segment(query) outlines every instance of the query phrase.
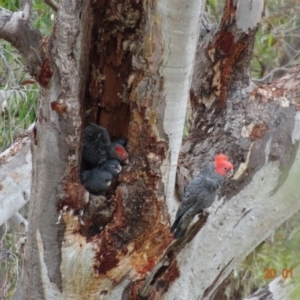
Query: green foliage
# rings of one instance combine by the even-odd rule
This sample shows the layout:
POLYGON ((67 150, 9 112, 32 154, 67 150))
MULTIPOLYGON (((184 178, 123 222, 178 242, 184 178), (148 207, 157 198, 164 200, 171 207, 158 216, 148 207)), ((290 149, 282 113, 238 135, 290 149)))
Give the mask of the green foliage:
MULTIPOLYGON (((33 123, 36 117, 39 88, 37 84, 24 84, 26 80, 30 79, 23 67, 24 63, 23 59, 16 50, 9 44, 0 39, 0 137, 0 152, 10 145, 15 137, 27 129, 29 125, 33 123)), ((13 230, 6 231, 6 227, 4 224, 0 229, 0 298, 8 300, 13 298, 20 271, 20 266, 21 256, 16 248, 16 237, 13 230)), ((54 12, 45 4, 43 0, 33 0, 32 14, 31 20, 35 27, 39 29, 43 35, 50 35, 52 28, 51 29, 54 17, 54 12)), ((0 0, 0 6, 13 12, 19 10, 21 2, 20 0, 0 0)))
MULTIPOLYGON (((45 4, 43 0, 33 0, 32 3, 32 11, 31 20, 35 27, 41 31, 43 35, 48 35, 51 33, 51 29, 53 22, 54 16, 55 14, 51 8, 45 4)), ((0 0, 0 6, 4 8, 13 12, 18 11, 20 8, 21 1, 19 0, 0 0)))
POLYGON ((18 0, 0 0, 0 6, 8 10, 13 11, 13 12, 18 10, 20 6, 20 2, 22 1, 18 0))
MULTIPOLYGON (((299 33, 300 21, 299 17, 300 11, 300 5, 299 1, 291 0, 267 0, 265 3, 265 12, 256 35, 255 44, 253 50, 253 56, 251 62, 251 73, 253 77, 257 79, 257 83, 267 83, 281 76, 293 66, 300 62, 300 38, 299 33)), ((210 21, 217 24, 220 20, 223 11, 224 1, 214 0, 207 0, 207 8, 210 21)))
POLYGON ((206 4, 210 15, 211 15, 211 21, 212 19, 215 23, 220 18, 223 7, 223 1, 215 0, 208 0, 206 4))
MULTIPOLYGON (((14 138, 28 128, 29 125, 34 122, 36 116, 35 114, 37 106, 39 88, 37 84, 24 85, 20 84, 29 78, 24 69, 24 63, 23 58, 19 55, 18 51, 9 44, 1 40, 0 43, 0 130, 1 134, 0 139, 0 151, 2 151, 11 144, 14 138), (3 102, 3 96, 8 98, 3 102)), ((37 0, 33 2, 31 21, 44 35, 50 35, 52 29, 52 25, 54 17, 54 13, 49 6, 45 5, 44 1, 37 0)), ((20 1, 6 0, 0 0, 0 6, 1 6, 13 12, 17 11, 20 7, 20 1)))
POLYGON ((54 12, 49 6, 45 5, 44 1, 34 1, 34 6, 33 4, 32 11, 33 23, 35 27, 39 29, 42 33, 44 35, 48 36, 51 34, 52 30, 53 21, 55 17, 55 13, 54 12))
POLYGON ((292 280, 297 280, 298 284, 300 283, 294 268, 300 263, 300 251, 299 247, 300 241, 300 211, 278 228, 271 237, 270 237, 262 243, 251 253, 247 257, 234 271, 231 280, 231 284, 227 286, 226 294, 227 294, 229 300, 231 294, 238 290, 242 298, 250 295, 260 287, 262 287, 268 284, 276 277, 283 275, 290 278, 292 273, 292 280), (292 272, 286 273, 285 269, 292 272), (277 272, 272 272, 272 269, 277 272))
MULTIPOLYGON (((13 139, 27 129, 29 125, 33 123, 36 117, 36 113, 38 101, 39 86, 36 84, 24 84, 24 80, 30 79, 24 68, 24 60, 12 46, 4 41, 0 39, 0 153, 12 143, 13 139)), ((6 231, 7 228, 4 224, 0 229, 0 299, 8 300, 13 299, 13 297, 20 272, 21 255, 16 247, 16 237, 13 230, 6 231)), ((43 35, 50 35, 52 31, 52 25, 55 14, 51 8, 46 5, 43 0, 33 0, 31 20, 35 27, 41 31, 43 35)), ((21 1, 15 0, 0 0, 0 6, 13 12, 19 10, 21 1)))
POLYGON ((0 241, 0 291, 1 299, 9 300, 14 298, 13 297, 20 272, 20 264, 19 266, 20 256, 16 247, 16 238, 13 231, 9 229, 9 232, 5 232, 7 228, 8 227, 4 226, 1 228, 4 232, 0 232, 0 234, 2 237, 0 241))
POLYGON ((253 52, 253 56, 251 64, 252 77, 259 78, 265 77, 262 83, 269 82, 283 75, 287 70, 300 61, 300 52, 299 50, 300 40, 298 32, 300 24, 298 16, 300 12, 300 6, 297 6, 297 2, 293 0, 287 0, 283 1, 277 0, 266 1, 265 12, 265 16, 262 18, 261 25, 257 33, 253 52))
POLYGON ((0 81, 0 129, 1 133, 0 140, 0 151, 1 151, 10 145, 16 135, 22 133, 35 119, 35 115, 38 99, 38 92, 39 90, 37 84, 29 85, 21 85, 20 83, 24 81, 27 77, 23 68, 22 58, 19 55, 12 47, 10 44, 0 41, 2 51, 0 51, 0 68, 2 71, 0 81))

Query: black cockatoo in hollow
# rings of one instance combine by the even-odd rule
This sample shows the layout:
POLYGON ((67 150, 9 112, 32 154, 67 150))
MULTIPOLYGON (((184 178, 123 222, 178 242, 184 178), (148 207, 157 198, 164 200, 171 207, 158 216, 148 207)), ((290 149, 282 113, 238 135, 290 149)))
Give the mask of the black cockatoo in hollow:
POLYGON ((83 135, 83 148, 82 155, 84 160, 93 166, 101 165, 105 161, 108 159, 116 159, 120 161, 120 162, 124 162, 128 158, 128 154, 125 148, 121 144, 114 142, 112 143, 106 128, 95 124, 90 123, 84 130, 83 135))
POLYGON ((106 160, 104 163, 99 166, 99 169, 104 170, 108 172, 114 177, 118 175, 122 169, 122 168, 118 160, 106 160))
POLYGON ((117 160, 121 162, 125 162, 128 158, 128 154, 124 147, 120 144, 115 142, 112 142, 108 149, 108 155, 109 159, 113 159, 117 160))
POLYGON ((113 178, 112 174, 107 171, 103 170, 98 167, 95 168, 91 170, 86 170, 82 172, 80 176, 81 182, 86 189, 87 190, 92 194, 97 194, 102 191, 107 189, 110 185, 113 178))

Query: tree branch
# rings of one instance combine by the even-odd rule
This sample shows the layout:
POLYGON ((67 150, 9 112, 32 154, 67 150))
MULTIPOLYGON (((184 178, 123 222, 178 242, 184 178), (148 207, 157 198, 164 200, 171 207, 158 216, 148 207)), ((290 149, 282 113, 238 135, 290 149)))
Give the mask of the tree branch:
POLYGON ((30 19, 32 6, 32 1, 30 0, 22 0, 22 5, 21 5, 23 13, 23 19, 27 21, 31 20, 30 19))
POLYGON ((17 49, 25 59, 25 66, 28 71, 39 83, 43 85, 47 85, 47 81, 43 80, 44 66, 41 66, 41 61, 45 63, 45 57, 44 53, 45 47, 41 47, 42 45, 42 36, 40 32, 32 26, 29 20, 30 16, 31 6, 31 2, 27 1, 24 5, 24 9, 20 11, 13 13, 0 7, 0 37, 9 42, 17 49))
POLYGON ((59 5, 53 0, 44 0, 44 2, 48 5, 56 12, 57 12, 59 5))
POLYGON ((19 234, 26 234, 28 230, 28 222, 21 214, 17 212, 17 213, 10 218, 9 221, 10 226, 19 234))

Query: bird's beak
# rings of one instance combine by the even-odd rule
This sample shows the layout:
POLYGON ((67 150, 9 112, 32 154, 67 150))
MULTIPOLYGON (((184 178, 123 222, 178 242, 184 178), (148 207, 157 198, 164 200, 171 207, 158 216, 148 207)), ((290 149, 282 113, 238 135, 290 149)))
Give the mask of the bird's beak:
POLYGON ((232 168, 229 172, 228 170, 226 177, 229 178, 233 175, 234 172, 232 168))
POLYGON ((122 168, 120 165, 117 167, 117 171, 118 173, 121 172, 122 168))
POLYGON ((108 183, 107 181, 107 186, 110 186, 111 185, 111 181, 109 181, 108 183))

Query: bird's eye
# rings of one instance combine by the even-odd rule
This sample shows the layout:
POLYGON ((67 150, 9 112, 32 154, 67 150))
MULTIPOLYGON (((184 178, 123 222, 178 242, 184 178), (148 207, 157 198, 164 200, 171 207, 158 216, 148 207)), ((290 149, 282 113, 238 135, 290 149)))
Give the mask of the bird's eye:
POLYGON ((223 169, 227 171, 227 167, 223 167, 225 168, 223 169))

